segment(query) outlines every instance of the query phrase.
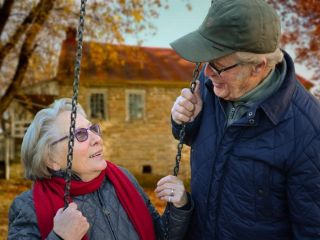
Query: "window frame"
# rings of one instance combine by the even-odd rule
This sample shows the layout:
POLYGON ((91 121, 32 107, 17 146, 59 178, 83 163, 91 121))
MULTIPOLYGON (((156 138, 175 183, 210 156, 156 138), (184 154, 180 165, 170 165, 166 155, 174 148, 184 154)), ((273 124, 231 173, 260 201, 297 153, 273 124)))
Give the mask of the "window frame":
POLYGON ((88 111, 87 111, 89 119, 97 119, 106 121, 109 120, 109 115, 107 105, 107 100, 108 94, 106 89, 90 89, 87 101, 88 111), (103 105, 105 116, 101 118, 96 118, 92 117, 92 112, 93 112, 91 108, 91 96, 95 94, 99 94, 103 95, 103 105))
POLYGON ((126 115, 125 120, 126 122, 133 121, 141 121, 145 120, 146 116, 146 91, 141 89, 126 89, 125 94, 125 103, 126 115), (143 115, 141 119, 131 119, 130 112, 130 95, 133 94, 142 96, 142 113, 143 115))

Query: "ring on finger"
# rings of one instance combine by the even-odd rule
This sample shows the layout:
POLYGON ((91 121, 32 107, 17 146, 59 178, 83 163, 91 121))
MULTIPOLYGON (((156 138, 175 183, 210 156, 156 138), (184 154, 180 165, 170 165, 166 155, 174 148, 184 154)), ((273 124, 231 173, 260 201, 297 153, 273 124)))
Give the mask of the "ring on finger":
POLYGON ((174 189, 172 187, 171 190, 170 196, 174 196, 174 189))

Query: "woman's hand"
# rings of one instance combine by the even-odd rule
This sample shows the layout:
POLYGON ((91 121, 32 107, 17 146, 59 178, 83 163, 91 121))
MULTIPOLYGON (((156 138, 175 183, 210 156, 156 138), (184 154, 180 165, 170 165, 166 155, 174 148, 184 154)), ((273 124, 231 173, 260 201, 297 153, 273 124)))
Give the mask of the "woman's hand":
POLYGON ((80 240, 87 232, 90 226, 87 220, 77 208, 76 204, 72 202, 69 205, 67 209, 60 208, 57 212, 54 218, 54 226, 53 228, 54 232, 62 238, 66 240, 80 240))
POLYGON ((167 176, 159 180, 156 187, 155 192, 158 198, 165 201, 173 203, 174 206, 178 208, 182 207, 187 204, 188 200, 188 199, 184 185, 182 181, 178 178, 174 176, 170 175, 167 176))

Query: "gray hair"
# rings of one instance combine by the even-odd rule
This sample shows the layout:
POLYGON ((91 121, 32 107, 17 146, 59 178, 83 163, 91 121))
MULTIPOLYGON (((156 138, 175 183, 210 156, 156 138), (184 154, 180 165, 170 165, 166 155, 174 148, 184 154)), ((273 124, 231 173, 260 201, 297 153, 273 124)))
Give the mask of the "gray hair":
POLYGON ((267 59, 267 66, 270 68, 274 68, 276 64, 280 63, 283 59, 283 53, 278 47, 274 52, 270 53, 260 54, 245 52, 236 52, 235 54, 240 62, 244 63, 248 63, 257 64, 261 62, 264 57, 267 59))
MULTIPOLYGON (((49 107, 41 110, 37 113, 27 130, 22 143, 21 150, 21 154, 22 162, 24 166, 25 170, 25 178, 33 180, 45 178, 50 178, 51 176, 46 163, 47 159, 52 159, 53 153, 53 148, 51 143, 58 138, 57 133, 54 128, 53 124, 60 113, 66 111, 72 111, 71 99, 67 98, 63 98, 54 101, 49 107)), ((77 108, 77 114, 80 114, 86 117, 86 115, 82 107, 78 103, 77 108)))

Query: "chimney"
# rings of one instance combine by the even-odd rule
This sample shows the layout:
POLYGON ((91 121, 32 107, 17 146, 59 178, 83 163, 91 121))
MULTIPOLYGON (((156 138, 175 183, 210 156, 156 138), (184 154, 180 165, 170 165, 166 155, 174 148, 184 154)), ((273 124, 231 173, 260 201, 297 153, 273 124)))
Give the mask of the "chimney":
POLYGON ((76 41, 77 34, 77 30, 76 29, 72 27, 68 27, 66 33, 66 38, 65 40, 66 42, 74 44, 76 41))

